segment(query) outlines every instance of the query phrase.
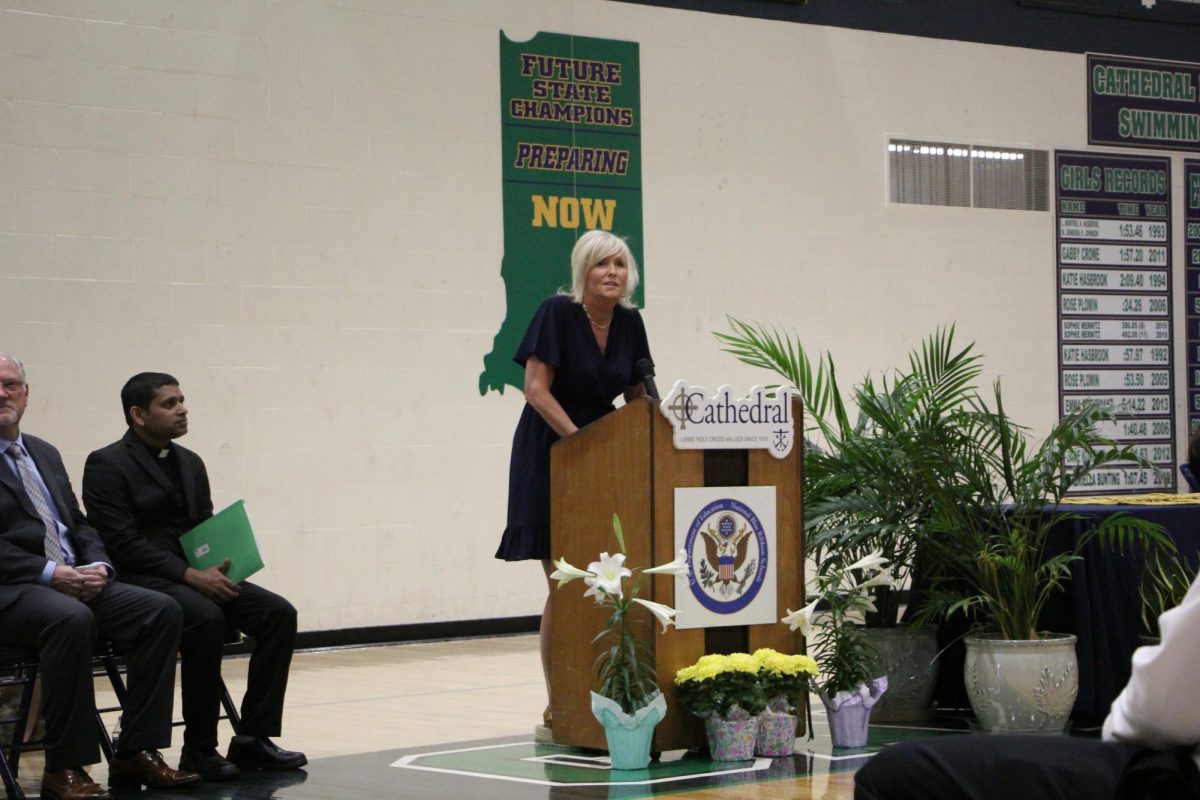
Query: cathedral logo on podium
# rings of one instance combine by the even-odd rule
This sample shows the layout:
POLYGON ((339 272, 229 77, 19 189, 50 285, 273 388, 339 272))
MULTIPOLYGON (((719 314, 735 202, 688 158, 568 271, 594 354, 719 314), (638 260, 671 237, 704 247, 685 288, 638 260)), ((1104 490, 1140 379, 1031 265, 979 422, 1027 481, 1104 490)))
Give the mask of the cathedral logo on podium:
POLYGON ((770 393, 763 386, 754 386, 747 397, 735 398, 729 385, 721 386, 711 398, 704 389, 680 379, 660 402, 660 410, 673 427, 672 444, 678 449, 764 449, 777 458, 785 458, 791 453, 795 438, 795 423, 791 400, 795 390, 787 386, 775 387, 770 393))
POLYGON ((682 628, 772 622, 775 618, 775 567, 773 554, 775 535, 775 487, 710 487, 676 489, 676 546, 686 552, 689 573, 676 579, 676 605, 679 610, 678 626, 682 628))

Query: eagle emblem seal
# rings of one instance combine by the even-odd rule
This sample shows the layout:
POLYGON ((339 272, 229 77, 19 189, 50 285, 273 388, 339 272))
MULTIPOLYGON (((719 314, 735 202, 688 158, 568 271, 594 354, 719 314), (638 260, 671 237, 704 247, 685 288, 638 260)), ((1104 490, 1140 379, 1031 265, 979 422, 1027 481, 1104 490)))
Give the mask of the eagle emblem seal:
POLYGON ((770 556, 766 534, 758 517, 753 510, 740 501, 727 498, 708 503, 695 517, 689 527, 684 547, 688 560, 688 583, 694 597, 706 608, 715 613, 731 614, 745 608, 756 596, 766 575, 770 556))

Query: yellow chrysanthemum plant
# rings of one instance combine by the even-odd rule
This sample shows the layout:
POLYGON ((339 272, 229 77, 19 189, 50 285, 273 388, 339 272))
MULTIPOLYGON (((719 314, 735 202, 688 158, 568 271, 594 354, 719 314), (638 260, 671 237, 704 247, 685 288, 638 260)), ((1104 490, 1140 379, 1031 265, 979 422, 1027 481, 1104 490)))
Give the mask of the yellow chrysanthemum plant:
POLYGON ((659 699, 661 694, 656 681, 656 668, 653 650, 637 630, 645 627, 647 620, 634 618, 647 612, 660 622, 664 631, 673 624, 676 611, 669 606, 639 597, 644 575, 662 574, 675 576, 688 573, 685 552, 680 550, 673 562, 647 569, 625 567, 625 542, 619 518, 613 513, 612 524, 620 551, 613 555, 604 552, 584 570, 576 568, 562 558, 554 562, 556 569, 550 577, 558 582, 557 589, 577 579, 582 579, 588 587, 585 596, 594 598, 597 604, 612 609, 607 627, 594 638, 595 643, 604 645, 594 665, 597 681, 597 694, 616 703, 625 714, 632 715, 659 699))
POLYGON ((766 711, 770 713, 795 714, 797 708, 803 705, 803 699, 811 688, 811 681, 818 673, 818 668, 815 660, 809 656, 784 654, 769 648, 760 648, 753 655, 760 663, 759 679, 763 687, 766 703, 766 711))
POLYGON ((679 703, 690 712, 703 719, 714 717, 729 720, 743 720, 759 715, 766 705, 766 696, 760 676, 763 664, 754 654, 734 653, 729 655, 712 654, 703 656, 694 664, 676 671, 675 681, 679 703))

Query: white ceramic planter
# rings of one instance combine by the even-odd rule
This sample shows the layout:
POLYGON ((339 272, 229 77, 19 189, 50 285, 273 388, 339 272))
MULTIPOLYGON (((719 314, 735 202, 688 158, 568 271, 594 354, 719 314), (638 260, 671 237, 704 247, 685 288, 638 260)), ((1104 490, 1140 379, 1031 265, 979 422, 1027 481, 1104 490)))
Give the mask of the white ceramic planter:
POLYGON ((981 726, 987 731, 1019 733, 1062 733, 1078 693, 1078 674, 1074 635, 1042 633, 1038 640, 1009 640, 990 635, 966 638, 965 683, 969 699, 981 726))

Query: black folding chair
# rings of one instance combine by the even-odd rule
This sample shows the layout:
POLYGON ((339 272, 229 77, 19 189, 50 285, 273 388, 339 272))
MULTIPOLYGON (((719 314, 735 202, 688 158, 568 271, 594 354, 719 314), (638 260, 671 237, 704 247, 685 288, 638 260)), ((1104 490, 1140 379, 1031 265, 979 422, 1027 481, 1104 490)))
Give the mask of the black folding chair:
POLYGON ((25 743, 25 735, 34 694, 38 663, 38 654, 34 649, 13 645, 0 645, 0 686, 22 686, 15 715, 0 718, 0 726, 11 726, 12 734, 10 744, 5 748, 0 748, 0 777, 3 781, 7 798, 11 800, 25 800, 25 795, 17 780, 20 756, 25 743))
MULTIPOLYGON (((35 693, 39 663, 37 650, 19 645, 0 644, 0 687, 22 686, 16 713, 10 716, 0 717, 0 729, 11 725, 12 733, 11 740, 7 747, 0 747, 0 775, 8 800, 25 800, 26 796, 18 782, 20 758, 26 746, 25 736, 35 693)), ((103 641, 98 644, 95 657, 99 664, 93 671, 93 677, 103 673, 109 680, 117 701, 115 706, 97 707, 96 718, 100 736, 100 746, 107 760, 111 761, 119 743, 114 740, 104 721, 104 715, 122 711, 127 698, 127 690, 122 673, 123 666, 111 642, 103 641)), ((236 735, 240 728, 241 720, 230 693, 222 680, 222 703, 225 713, 220 718, 229 721, 236 735)), ((242 640, 241 633, 234 631, 226 642, 236 644, 242 640)), ((180 720, 172 723, 176 727, 185 724, 180 720)))
MULTIPOLYGON (((36 680, 39 667, 38 653, 35 649, 16 645, 0 644, 0 686, 22 686, 16 715, 0 718, 0 727, 8 725, 12 726, 12 738, 6 748, 0 748, 0 777, 3 781, 8 800, 24 800, 25 795, 18 782, 20 757, 27 745, 40 742, 25 742, 36 686, 36 680)), ((100 642, 94 657, 99 663, 98 668, 94 663, 93 678, 102 671, 112 681, 118 700, 118 706, 97 707, 96 718, 101 748, 108 761, 114 757, 114 745, 103 719, 104 714, 121 710, 125 697, 125 687, 120 678, 117 662, 110 642, 100 642)))
MULTIPOLYGON (((127 691, 122 673, 124 666, 113 649, 111 643, 105 643, 105 649, 99 656, 116 697, 118 705, 98 710, 98 715, 122 710, 126 701, 127 691)), ((229 722, 236 735, 240 730, 241 722, 237 707, 221 677, 221 703, 225 713, 218 718, 229 722)), ((119 742, 114 739, 101 720, 101 746, 107 759, 111 760, 119 742)), ((239 644, 243 638, 240 632, 234 630, 226 639, 226 644, 239 644)), ((172 727, 179 727, 185 724, 182 719, 172 721, 172 727)))

